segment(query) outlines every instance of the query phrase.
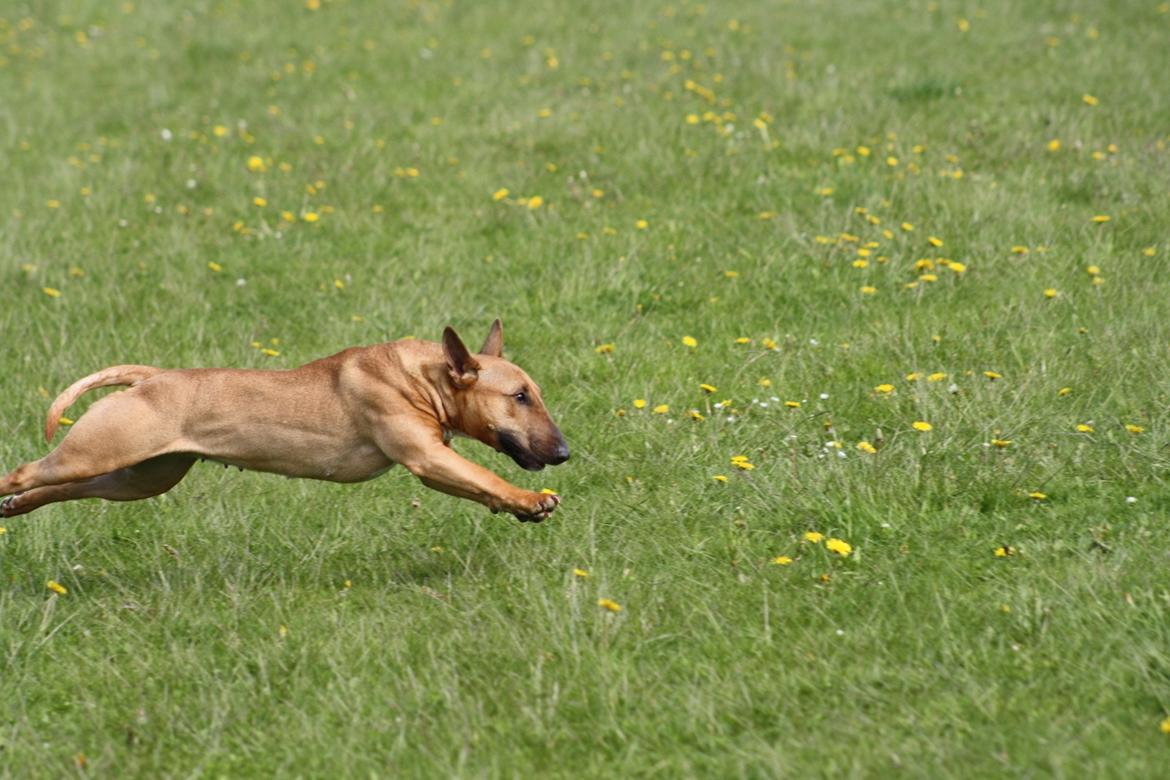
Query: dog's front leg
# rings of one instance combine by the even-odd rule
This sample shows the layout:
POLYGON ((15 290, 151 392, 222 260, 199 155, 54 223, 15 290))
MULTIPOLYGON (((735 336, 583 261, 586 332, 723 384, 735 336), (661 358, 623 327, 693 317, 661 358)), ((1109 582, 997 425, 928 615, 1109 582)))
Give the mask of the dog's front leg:
POLYGON ((476 501, 486 506, 493 512, 506 511, 527 522, 539 522, 547 518, 561 502, 558 496, 535 492, 516 487, 489 470, 464 458, 442 442, 441 437, 428 438, 403 441, 401 437, 383 447, 383 451, 392 459, 404 466, 429 487, 451 495, 476 501))

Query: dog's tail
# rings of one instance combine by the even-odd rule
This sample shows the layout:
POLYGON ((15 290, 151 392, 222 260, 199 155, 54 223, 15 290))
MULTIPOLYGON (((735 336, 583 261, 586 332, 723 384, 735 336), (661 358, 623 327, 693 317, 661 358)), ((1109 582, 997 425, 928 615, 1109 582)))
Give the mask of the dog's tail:
POLYGON ((78 380, 61 393, 51 405, 48 412, 45 425, 45 436, 47 441, 51 441, 58 427, 62 414, 83 394, 92 389, 110 386, 132 386, 165 370, 156 367, 137 365, 119 365, 107 368, 78 380))

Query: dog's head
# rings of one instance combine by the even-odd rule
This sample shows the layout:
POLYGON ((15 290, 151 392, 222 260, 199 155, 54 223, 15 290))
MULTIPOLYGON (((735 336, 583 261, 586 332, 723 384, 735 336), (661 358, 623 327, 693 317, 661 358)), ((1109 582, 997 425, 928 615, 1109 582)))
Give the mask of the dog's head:
POLYGON ((502 326, 497 318, 478 354, 472 355, 452 328, 445 328, 442 342, 443 352, 458 411, 460 432, 510 456, 516 463, 527 470, 538 471, 549 465, 557 465, 569 459, 569 448, 561 432, 551 418, 543 401, 539 386, 520 368, 502 357, 503 341, 502 326))

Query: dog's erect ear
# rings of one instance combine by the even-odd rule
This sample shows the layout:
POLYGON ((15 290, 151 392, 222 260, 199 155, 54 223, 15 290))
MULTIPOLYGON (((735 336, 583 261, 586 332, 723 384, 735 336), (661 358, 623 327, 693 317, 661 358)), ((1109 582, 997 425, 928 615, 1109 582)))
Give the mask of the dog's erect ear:
POLYGON ((497 318, 493 323, 489 333, 483 345, 479 351, 479 354, 495 357, 502 357, 503 345, 503 337, 501 321, 497 318))
POLYGON ((477 380, 480 365, 471 355, 462 341, 451 327, 445 327, 443 334, 443 350, 449 374, 456 387, 463 388, 470 386, 477 380))

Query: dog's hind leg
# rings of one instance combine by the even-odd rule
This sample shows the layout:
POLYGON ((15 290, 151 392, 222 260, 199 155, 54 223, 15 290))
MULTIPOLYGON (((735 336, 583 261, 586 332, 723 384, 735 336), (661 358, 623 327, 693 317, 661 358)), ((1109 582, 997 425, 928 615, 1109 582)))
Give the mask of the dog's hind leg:
POLYGON ((73 426, 57 448, 41 459, 21 465, 0 479, 0 496, 18 493, 45 486, 79 482, 131 467, 162 455, 179 451, 189 452, 182 439, 180 421, 168 417, 159 411, 159 404, 137 387, 99 400, 73 426))
POLYGON ((147 498, 166 492, 182 480, 195 460, 195 456, 182 453, 174 453, 149 459, 141 463, 98 476, 73 482, 37 487, 9 497, 0 504, 0 516, 11 517, 27 513, 46 504, 83 498, 100 498, 116 501, 129 501, 147 498))

